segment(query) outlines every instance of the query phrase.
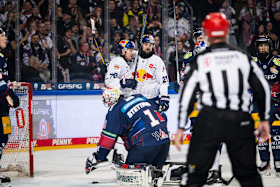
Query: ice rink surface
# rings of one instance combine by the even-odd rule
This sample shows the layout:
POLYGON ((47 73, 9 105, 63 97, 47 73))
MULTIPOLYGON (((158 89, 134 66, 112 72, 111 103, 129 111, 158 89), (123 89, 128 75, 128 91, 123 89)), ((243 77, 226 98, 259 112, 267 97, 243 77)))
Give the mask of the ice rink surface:
MULTIPOLYGON (((12 187, 90 187, 104 187, 121 186, 116 183, 116 175, 114 170, 110 167, 102 168, 95 170, 88 175, 86 175, 84 170, 86 158, 97 148, 84 148, 82 149, 70 149, 60 150, 38 151, 34 152, 34 159, 35 173, 33 178, 28 177, 26 178, 12 178, 12 187), (92 184, 93 181, 98 182, 97 184, 92 184)), ((225 146, 223 146, 221 158, 222 170, 222 176, 227 180, 232 176, 230 163, 227 155, 225 146)), ((178 152, 174 146, 171 146, 170 151, 171 155, 170 156, 172 161, 185 161, 188 145, 184 145, 181 152, 178 152)), ((275 178, 275 171, 276 170, 272 169, 272 176, 263 176, 263 182, 265 187, 280 187, 280 178, 275 178)), ((232 187, 236 187, 240 186, 238 182, 234 179, 228 186, 232 187)), ((273 169, 273 164, 271 161, 272 167, 273 169)), ((111 156, 109 154, 108 158, 111 156)))

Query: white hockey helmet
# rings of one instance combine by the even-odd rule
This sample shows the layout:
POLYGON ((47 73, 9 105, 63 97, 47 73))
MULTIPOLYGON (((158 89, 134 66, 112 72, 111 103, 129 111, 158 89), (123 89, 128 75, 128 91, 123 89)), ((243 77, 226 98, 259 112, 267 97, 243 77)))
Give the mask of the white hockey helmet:
POLYGON ((119 99, 123 94, 119 89, 110 87, 108 87, 104 89, 102 95, 103 102, 105 105, 112 106, 117 103, 119 99))

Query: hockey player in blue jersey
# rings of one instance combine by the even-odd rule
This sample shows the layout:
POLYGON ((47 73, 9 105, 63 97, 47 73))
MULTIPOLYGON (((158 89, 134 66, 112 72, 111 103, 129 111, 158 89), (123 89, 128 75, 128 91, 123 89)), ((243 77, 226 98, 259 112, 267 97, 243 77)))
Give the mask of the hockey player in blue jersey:
POLYGON ((108 87, 103 92, 102 96, 104 103, 110 107, 108 112, 106 118, 98 145, 98 150, 87 158, 85 170, 87 174, 99 167, 108 160, 106 158, 110 151, 113 149, 119 135, 124 141, 125 146, 128 151, 128 154, 125 163, 128 164, 142 163, 151 164, 154 166, 164 166, 168 154, 170 142, 167 129, 167 124, 165 118, 158 112, 158 108, 151 104, 150 101, 140 94, 124 97, 121 91, 115 88, 108 87))
MULTIPOLYGON (((280 58, 271 54, 271 40, 268 36, 264 35, 260 35, 256 40, 256 45, 258 49, 258 54, 252 57, 263 71, 264 75, 270 86, 271 90, 271 109, 269 123, 270 123, 271 143, 272 152, 274 159, 274 165, 276 172, 276 176, 280 178, 280 126, 274 125, 273 122, 277 120, 280 120, 279 116, 280 116, 279 106, 280 102, 279 98, 280 96, 280 58)), ((270 175, 271 173, 270 160, 269 141, 262 144, 258 144, 258 149, 260 154, 260 158, 262 162, 258 168, 261 173, 265 175, 270 175)), ((257 110, 255 106, 253 110, 257 110)))
MULTIPOLYGON (((9 108, 11 107, 15 107, 19 106, 19 99, 17 95, 12 91, 14 90, 9 89, 7 84, 9 81, 8 71, 8 67, 6 59, 3 52, 6 47, 7 39, 6 35, 5 37, 5 32, 0 27, 0 159, 1 159, 3 151, 8 140, 8 136, 11 132, 10 120, 9 115, 9 108)), ((3 176, 0 172, 0 183, 10 182, 10 178, 5 176, 3 176)))
MULTIPOLYGON (((195 44, 194 49, 191 50, 187 52, 184 56, 181 74, 181 81, 183 81, 184 77, 184 70, 189 64, 193 59, 195 56, 196 55, 205 49, 206 49, 207 45, 205 42, 204 34, 203 32, 203 28, 201 27, 197 27, 199 28, 195 28, 193 32, 193 40, 195 44)), ((174 84, 174 89, 177 93, 179 90, 180 86, 176 81, 174 84)))

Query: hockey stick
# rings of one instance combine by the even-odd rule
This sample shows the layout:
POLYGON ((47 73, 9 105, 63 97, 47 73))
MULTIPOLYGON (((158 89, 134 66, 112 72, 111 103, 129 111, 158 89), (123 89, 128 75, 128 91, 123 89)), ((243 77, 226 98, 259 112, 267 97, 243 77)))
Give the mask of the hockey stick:
POLYGON ((149 4, 149 0, 144 0, 144 2, 148 2, 147 7, 147 8, 143 24, 142 26, 142 30, 140 38, 140 45, 139 52, 136 57, 135 60, 135 67, 133 79, 135 80, 136 79, 136 75, 137 71, 139 58, 139 54, 141 54, 142 47, 143 43, 142 44, 143 37, 145 30, 147 22, 148 12, 149 4))
POLYGON ((93 18, 90 18, 91 24, 92 34, 94 35, 93 38, 95 42, 95 44, 101 57, 101 59, 104 65, 108 66, 105 62, 101 53, 99 47, 95 38, 95 23, 93 18))
POLYGON ((180 80, 179 68, 178 55, 177 40, 177 33, 178 35, 177 30, 177 23, 176 19, 175 6, 175 0, 173 0, 173 4, 174 16, 174 24, 175 28, 174 26, 175 38, 175 46, 176 54, 175 58, 176 62, 176 70, 177 70, 176 74, 177 76, 176 75, 177 79, 177 83, 179 86, 180 80))

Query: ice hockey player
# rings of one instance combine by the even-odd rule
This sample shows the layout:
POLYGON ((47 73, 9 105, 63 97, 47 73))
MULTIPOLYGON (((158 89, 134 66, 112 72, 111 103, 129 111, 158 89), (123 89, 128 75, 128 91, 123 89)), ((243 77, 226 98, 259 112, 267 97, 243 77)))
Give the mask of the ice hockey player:
POLYGON ((146 98, 142 94, 137 94, 126 97, 124 97, 122 92, 115 88, 107 87, 102 93, 103 102, 109 106, 109 108, 98 145, 98 150, 87 158, 85 170, 86 174, 90 173, 93 170, 103 165, 107 161, 108 161, 106 157, 113 148, 118 136, 123 137, 128 154, 125 163, 128 164, 142 163, 151 164, 155 166, 164 166, 168 154, 170 141, 167 129, 167 124, 163 116, 158 112, 156 107, 146 98))
MULTIPOLYGON (((141 94, 145 97, 151 101, 155 102, 158 107, 159 105, 160 111, 164 111, 168 110, 169 106, 170 97, 168 95, 168 90, 169 82, 167 73, 165 65, 162 59, 156 55, 155 55, 153 50, 155 43, 154 37, 150 35, 144 35, 142 41, 142 48, 140 51, 140 53, 136 75, 136 78, 138 82, 135 92, 137 94, 141 94), (160 92, 160 97, 158 96, 160 92)), ((132 65, 134 66, 133 71, 135 68, 135 64, 132 65)), ((133 74, 134 76, 134 71, 133 74)))
MULTIPOLYGON (((272 154, 274 158, 274 165, 276 172, 276 176, 280 178, 280 126, 274 125, 273 122, 280 119, 280 113, 279 109, 280 99, 279 101, 280 93, 280 82, 279 84, 280 78, 280 58, 271 54, 271 44, 272 42, 268 35, 260 35, 256 40, 256 47, 258 48, 258 52, 253 58, 257 63, 259 67, 264 71, 264 75, 270 86, 271 90, 271 109, 269 123, 270 123, 271 143, 272 154)), ((258 168, 261 173, 265 175, 270 175, 271 173, 270 160, 269 141, 262 144, 258 144, 258 148, 260 155, 261 163, 258 168)), ((256 105, 255 106, 256 109, 256 105)))
POLYGON ((121 40, 119 43, 119 50, 121 55, 118 57, 112 59, 107 69, 107 72, 105 76, 105 83, 106 87, 114 87, 120 89, 125 96, 131 95, 130 94, 132 89, 134 90, 137 86, 137 80, 133 79, 132 80, 131 69, 132 61, 134 54, 135 45, 134 42, 127 40, 121 40))
MULTIPOLYGON (((4 54, 4 49, 6 48, 7 38, 4 31, 0 27, 0 127, 0 159, 1 159, 3 151, 8 140, 8 136, 11 132, 11 128, 9 114, 9 108, 11 107, 15 107, 19 106, 19 99, 17 95, 12 90, 8 88, 9 77, 8 72, 7 62, 5 57, 4 54)), ((11 181, 9 177, 3 176, 0 172, 0 177, 1 183, 6 183, 11 181)))
MULTIPOLYGON (((207 48, 207 45, 205 41, 203 29, 202 27, 198 27, 194 29, 193 34, 193 40, 195 44, 194 49, 191 50, 187 52, 184 56, 183 64, 183 68, 181 74, 181 80, 179 81, 183 81, 184 77, 184 70, 198 53, 202 51, 207 48)), ((180 86, 176 81, 174 84, 174 89, 177 93, 179 90, 180 86)))

